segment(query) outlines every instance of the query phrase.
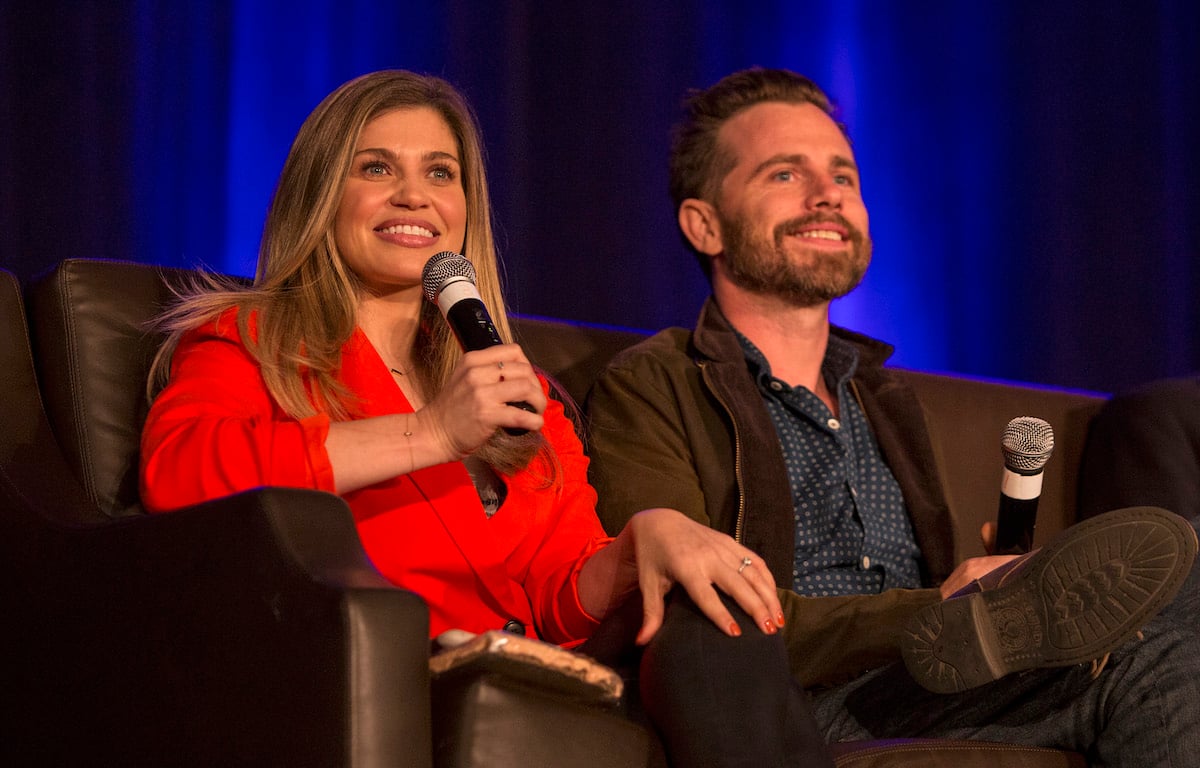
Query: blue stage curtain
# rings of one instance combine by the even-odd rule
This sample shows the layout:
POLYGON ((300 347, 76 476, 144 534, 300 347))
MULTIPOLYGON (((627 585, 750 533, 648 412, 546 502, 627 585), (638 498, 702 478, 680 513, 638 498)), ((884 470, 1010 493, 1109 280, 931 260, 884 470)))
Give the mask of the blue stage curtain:
POLYGON ((1200 254, 1200 10, 1189 0, 1106 1, 745 2, 692 0, 670 3, 507 2, 255 1, 193 3, 50 1, 0 4, 0 173, 0 263, 26 278, 65 256, 97 256, 252 273, 264 213, 289 143, 304 117, 331 88, 366 71, 396 66, 445 76, 466 91, 483 123, 511 303, 519 312, 648 329, 692 322, 707 287, 679 240, 666 192, 667 137, 684 91, 751 65, 788 67, 809 75, 831 92, 853 137, 872 219, 876 257, 863 287, 833 308, 836 321, 896 343, 899 365, 1105 391, 1200 368, 1199 258, 1200 254))

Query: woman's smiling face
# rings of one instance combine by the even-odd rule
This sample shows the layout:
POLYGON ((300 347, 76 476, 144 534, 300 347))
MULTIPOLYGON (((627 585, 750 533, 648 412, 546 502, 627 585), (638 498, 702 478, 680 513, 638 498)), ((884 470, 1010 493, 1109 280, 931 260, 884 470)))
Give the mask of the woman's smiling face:
POLYGON ((462 252, 466 226, 466 202, 458 143, 444 118, 432 108, 418 107, 393 110, 370 120, 360 135, 334 223, 334 234, 339 254, 372 293, 379 295, 420 285, 421 271, 429 258, 440 251, 462 252))

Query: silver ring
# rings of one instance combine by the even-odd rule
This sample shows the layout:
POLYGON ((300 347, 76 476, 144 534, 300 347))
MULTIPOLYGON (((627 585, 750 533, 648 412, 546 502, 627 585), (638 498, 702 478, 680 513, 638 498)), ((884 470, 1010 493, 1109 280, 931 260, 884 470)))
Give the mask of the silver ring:
POLYGON ((737 574, 741 574, 748 566, 752 565, 752 558, 747 556, 743 558, 740 565, 737 570, 737 574))

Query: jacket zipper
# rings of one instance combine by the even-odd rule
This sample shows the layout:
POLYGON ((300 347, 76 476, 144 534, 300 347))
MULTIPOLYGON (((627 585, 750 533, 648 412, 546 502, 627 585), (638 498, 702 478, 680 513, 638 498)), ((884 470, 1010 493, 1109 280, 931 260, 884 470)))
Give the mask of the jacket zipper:
POLYGON ((742 444, 739 427, 731 408, 711 381, 706 361, 696 360, 703 378, 710 391, 725 410, 733 427, 734 435, 735 463, 735 479, 738 495, 738 505, 733 539, 740 544, 742 540, 744 523, 745 499, 742 465, 742 444))

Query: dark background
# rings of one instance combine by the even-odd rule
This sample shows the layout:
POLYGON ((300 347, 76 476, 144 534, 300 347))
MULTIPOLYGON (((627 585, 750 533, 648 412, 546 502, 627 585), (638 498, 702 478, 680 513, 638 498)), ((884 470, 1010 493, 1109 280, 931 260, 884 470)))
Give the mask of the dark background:
POLYGON ((1194 0, 1089 1, 976 0, 789 2, 708 1, 589 3, 578 0, 426 3, 338 0, 326 2, 0 2, 0 264, 27 280, 65 256, 94 256, 252 273, 261 222, 282 160, 301 121, 326 93, 354 75, 396 66, 445 76, 467 92, 483 123, 511 307, 521 313, 648 329, 692 323, 707 287, 678 238, 666 193, 667 135, 683 92, 750 65, 788 67, 813 77, 834 96, 854 139, 876 242, 875 260, 864 286, 834 307, 835 320, 897 344, 896 362, 910 367, 1103 391, 1200 368, 1200 222, 1200 10, 1194 0))

